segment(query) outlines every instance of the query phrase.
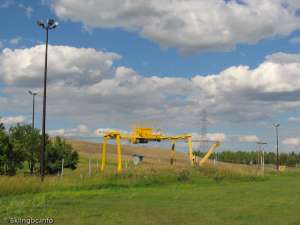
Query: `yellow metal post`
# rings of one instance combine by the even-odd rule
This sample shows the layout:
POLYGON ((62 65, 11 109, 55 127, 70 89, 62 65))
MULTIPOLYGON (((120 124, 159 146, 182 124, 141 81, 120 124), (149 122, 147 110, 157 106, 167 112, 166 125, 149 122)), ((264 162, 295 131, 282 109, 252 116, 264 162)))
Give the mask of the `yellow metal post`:
POLYGON ((106 162, 106 149, 107 141, 107 137, 103 137, 102 152, 102 160, 101 167, 101 171, 104 171, 106 162))
POLYGON ((118 135, 116 136, 117 152, 117 172, 120 173, 122 172, 122 167, 121 152, 121 140, 120 135, 118 135))
POLYGON ((188 140, 188 145, 189 157, 191 165, 194 165, 194 159, 192 147, 192 137, 189 137, 188 140))
POLYGON ((176 156, 175 147, 175 141, 172 141, 171 155, 170 164, 173 165, 175 161, 175 154, 176 156))

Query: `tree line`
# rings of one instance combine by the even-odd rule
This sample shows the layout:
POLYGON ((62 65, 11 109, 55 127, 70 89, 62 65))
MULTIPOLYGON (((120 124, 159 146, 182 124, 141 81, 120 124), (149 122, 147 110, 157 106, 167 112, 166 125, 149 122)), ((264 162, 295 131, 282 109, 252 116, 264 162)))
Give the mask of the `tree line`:
MULTIPOLYGON (((0 122, 0 175, 7 175, 11 176, 16 175, 18 170, 28 171, 32 175, 40 173, 40 152, 42 141, 42 136, 39 129, 36 129, 29 125, 22 125, 18 124, 6 130, 4 125, 0 122)), ((73 150, 72 146, 63 139, 59 137, 51 138, 46 134, 45 166, 45 174, 54 174, 60 172, 62 165, 62 160, 64 163, 64 168, 76 169, 79 158, 79 156, 77 152, 73 150)))
MULTIPOLYGON (((252 151, 222 151, 224 152, 220 152, 214 153, 212 154, 211 159, 216 159, 219 161, 232 163, 245 164, 260 164, 261 160, 262 152, 252 151)), ((281 165, 284 165, 294 167, 298 165, 300 165, 300 153, 291 152, 289 153, 280 153, 279 156, 279 161, 281 165)), ((264 158, 265 164, 276 164, 277 158, 276 154, 273 152, 265 152, 264 154, 264 158)), ((202 157, 207 153, 205 152, 201 152, 197 151, 199 152, 194 152, 194 154, 200 157, 202 157)))

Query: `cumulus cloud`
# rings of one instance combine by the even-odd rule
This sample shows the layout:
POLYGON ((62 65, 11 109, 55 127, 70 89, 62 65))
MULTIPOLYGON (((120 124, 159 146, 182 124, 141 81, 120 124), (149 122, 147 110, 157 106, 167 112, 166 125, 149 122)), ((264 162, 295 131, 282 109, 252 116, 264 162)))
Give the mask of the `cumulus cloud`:
POLYGON ((20 116, 8 117, 6 117, 0 118, 0 123, 3 123, 5 125, 10 125, 8 126, 13 125, 18 123, 22 123, 26 122, 26 117, 21 115, 20 116))
POLYGON ((259 138, 255 135, 243 135, 245 136, 240 136, 239 139, 239 141, 244 142, 258 142, 259 140, 259 138))
POLYGON ((256 0, 244 0, 240 1, 234 0, 229 1, 219 0, 202 1, 194 0, 154 0, 150 1, 144 0, 112 0, 108 1, 104 0, 94 1, 68 0, 56 0, 49 3, 56 15, 62 19, 78 22, 82 22, 86 27, 99 28, 122 28, 129 31, 137 32, 143 37, 155 41, 165 48, 176 48, 183 52, 196 52, 218 50, 226 50, 231 49, 239 43, 248 43, 252 44, 266 38, 280 36, 288 35, 300 27, 300 19, 297 15, 297 11, 300 7, 298 1, 294 0, 266 0, 262 1, 256 0))
MULTIPOLYGON (((264 62, 252 69, 244 65, 230 67, 216 74, 196 75, 189 79, 184 76, 180 77, 144 76, 129 68, 121 66, 115 66, 114 62, 119 59, 120 55, 88 48, 78 48, 66 46, 50 46, 49 63, 48 109, 48 116, 60 120, 66 120, 78 124, 84 124, 95 129, 99 127, 129 128, 133 122, 149 120, 153 121, 168 129, 196 128, 203 108, 207 109, 209 120, 215 123, 234 122, 241 123, 265 120, 277 113, 285 112, 300 107, 300 54, 291 54, 279 53, 268 56, 264 62)), ((39 89, 42 83, 44 46, 40 45, 25 49, 4 49, 0 55, 0 80, 6 85, 1 91, 5 97, 0 98, 5 103, 0 105, 0 110, 4 112, 9 110, 22 113, 26 109, 30 110, 31 100, 26 94, 29 87, 39 89)), ((37 107, 41 107, 41 97, 37 96, 37 107)))
MULTIPOLYGON (((49 75, 49 81, 73 85, 76 86, 80 86, 97 82, 106 77, 112 74, 112 62, 115 60, 121 57, 117 54, 113 53, 106 53, 89 48, 77 48, 66 46, 49 46, 49 75)), ((10 84, 20 84, 23 86, 29 86, 36 85, 40 80, 44 67, 44 45, 38 45, 31 48, 14 50, 7 48, 3 49, 2 53, 0 56, 0 81, 10 84)))
POLYGON ((300 146, 300 138, 296 137, 298 138, 287 138, 283 140, 283 144, 291 146, 300 146))

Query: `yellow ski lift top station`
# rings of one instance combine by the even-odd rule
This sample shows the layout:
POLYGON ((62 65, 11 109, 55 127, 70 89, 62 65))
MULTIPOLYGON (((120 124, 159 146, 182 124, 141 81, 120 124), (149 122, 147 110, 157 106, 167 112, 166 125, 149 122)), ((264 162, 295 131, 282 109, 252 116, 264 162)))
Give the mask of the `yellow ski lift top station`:
MULTIPOLYGON (((172 152, 170 161, 172 165, 175 158, 175 143, 178 141, 183 141, 187 142, 188 146, 188 152, 189 158, 191 165, 194 165, 195 161, 192 148, 192 135, 188 134, 184 134, 172 136, 168 136, 163 134, 159 132, 156 132, 151 128, 135 127, 132 133, 128 134, 122 133, 119 131, 111 131, 105 132, 103 136, 102 155, 102 159, 101 170, 104 171, 106 162, 106 149, 109 139, 115 139, 117 147, 117 172, 120 173, 122 172, 121 140, 128 140, 132 144, 146 144, 150 142, 172 141, 173 142, 171 152, 172 152)), ((221 144, 218 142, 214 142, 206 154, 199 163, 199 165, 203 165, 216 148, 221 144)))

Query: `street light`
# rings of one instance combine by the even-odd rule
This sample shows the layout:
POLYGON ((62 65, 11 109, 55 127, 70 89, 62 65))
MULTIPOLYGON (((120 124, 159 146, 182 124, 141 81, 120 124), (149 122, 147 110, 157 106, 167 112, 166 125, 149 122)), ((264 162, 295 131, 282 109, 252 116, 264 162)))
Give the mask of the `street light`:
POLYGON ((58 24, 54 19, 48 19, 46 25, 42 20, 38 20, 37 23, 38 26, 45 30, 46 34, 46 38, 45 57, 44 78, 44 84, 43 103, 43 109, 42 128, 42 133, 43 139, 42 146, 40 154, 40 165, 41 181, 45 180, 44 179, 45 158, 46 138, 45 134, 46 124, 46 104, 47 84, 47 64, 48 58, 47 60, 48 54, 48 34, 49 30, 56 28, 58 24))
POLYGON ((274 128, 275 126, 276 136, 276 144, 277 148, 276 155, 277 155, 276 166, 277 171, 279 171, 279 142, 278 127, 281 125, 279 124, 273 124, 274 128))
POLYGON ((31 96, 32 94, 33 99, 32 114, 32 128, 36 127, 34 126, 35 124, 34 125, 35 120, 34 122, 35 116, 35 96, 39 93, 35 92, 34 92, 30 90, 28 92, 31 96))

